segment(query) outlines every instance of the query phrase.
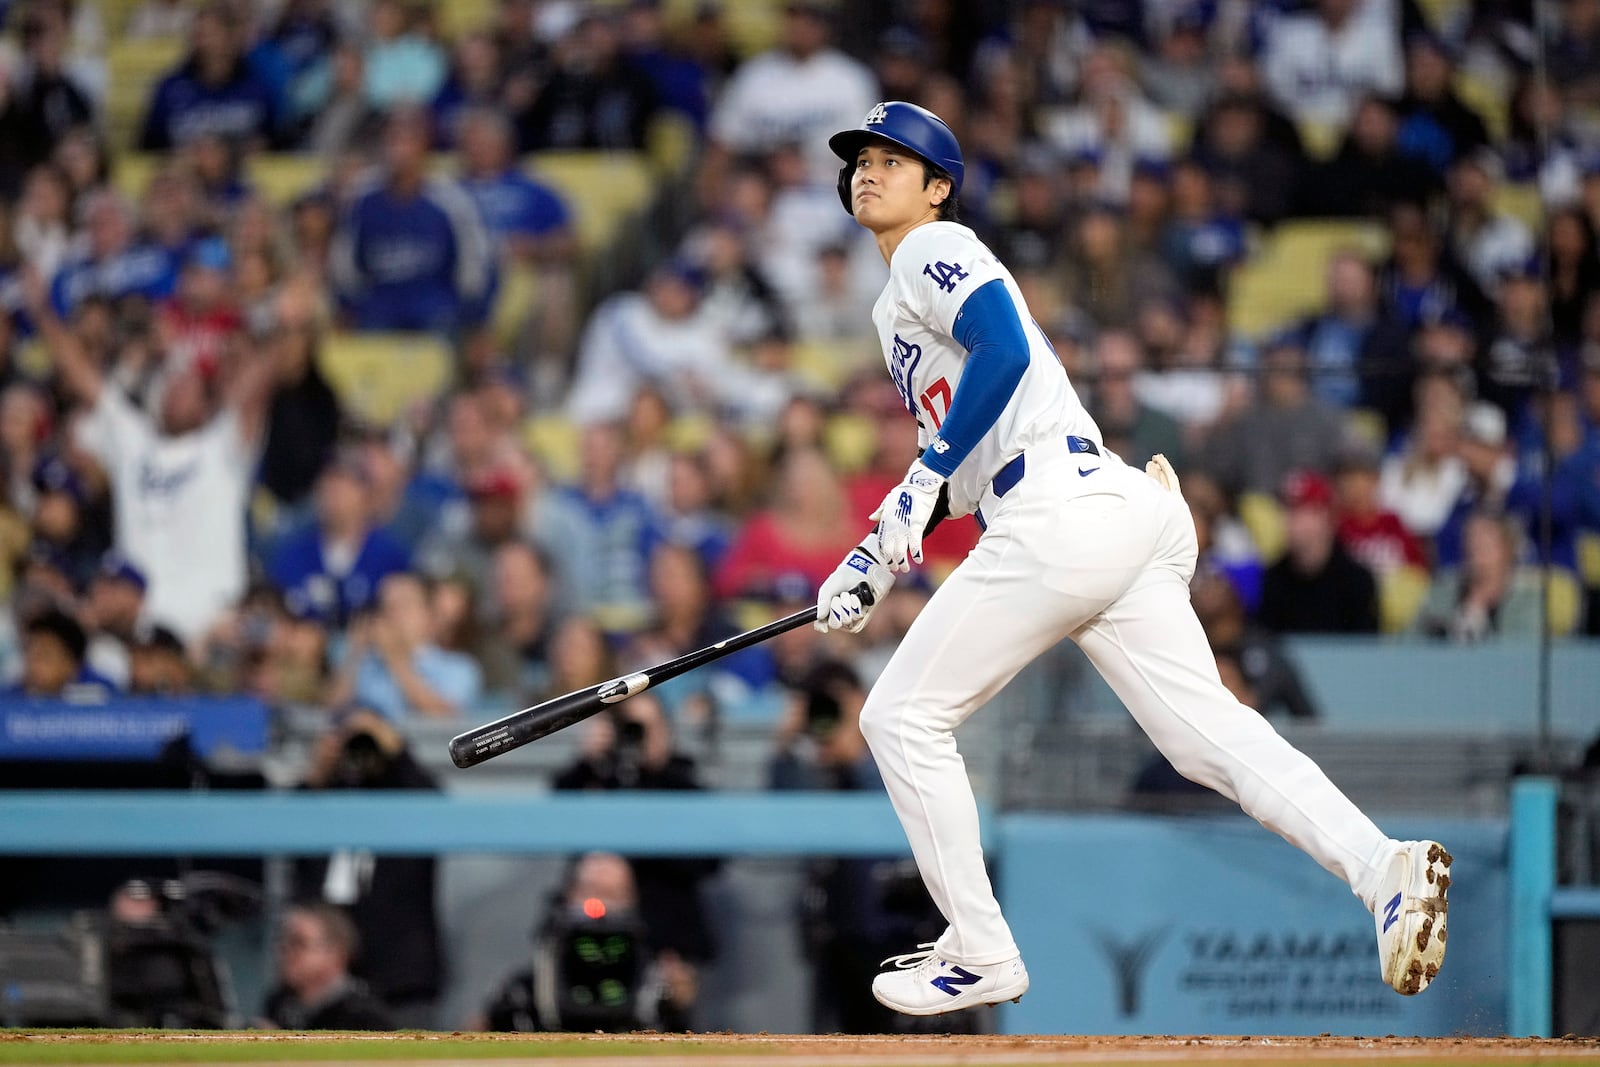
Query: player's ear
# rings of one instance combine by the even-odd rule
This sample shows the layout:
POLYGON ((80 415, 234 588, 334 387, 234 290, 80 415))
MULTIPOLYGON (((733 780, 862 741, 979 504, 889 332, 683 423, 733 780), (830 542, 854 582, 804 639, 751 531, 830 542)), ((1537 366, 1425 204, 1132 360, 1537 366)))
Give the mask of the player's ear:
POLYGON ((928 185, 928 192, 930 196, 930 206, 937 208, 950 198, 953 190, 953 183, 948 177, 935 177, 928 185))

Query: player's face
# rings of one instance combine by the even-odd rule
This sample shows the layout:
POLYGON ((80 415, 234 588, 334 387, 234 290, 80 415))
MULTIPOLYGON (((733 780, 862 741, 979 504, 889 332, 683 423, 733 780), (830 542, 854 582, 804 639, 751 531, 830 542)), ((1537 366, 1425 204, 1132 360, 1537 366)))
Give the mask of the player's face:
POLYGON ((852 205, 858 222, 869 230, 880 232, 908 225, 929 215, 950 194, 950 183, 941 178, 924 184, 925 165, 910 152, 890 144, 868 144, 859 151, 851 184, 852 205))

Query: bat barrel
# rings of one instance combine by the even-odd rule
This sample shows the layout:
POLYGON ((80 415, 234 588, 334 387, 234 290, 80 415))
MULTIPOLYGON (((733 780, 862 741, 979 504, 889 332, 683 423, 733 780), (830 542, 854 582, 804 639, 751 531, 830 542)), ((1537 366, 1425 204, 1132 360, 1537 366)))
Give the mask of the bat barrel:
POLYGON ((561 696, 459 734, 449 742, 449 751, 453 764, 463 769, 475 766, 497 756, 584 720, 604 709, 605 705, 597 698, 598 686, 561 696))

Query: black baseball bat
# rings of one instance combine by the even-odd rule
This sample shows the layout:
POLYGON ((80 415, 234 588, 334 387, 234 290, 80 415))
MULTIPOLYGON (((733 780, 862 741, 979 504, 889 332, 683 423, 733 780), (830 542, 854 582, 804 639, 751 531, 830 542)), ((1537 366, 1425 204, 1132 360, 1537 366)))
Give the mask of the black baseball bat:
MULTIPOLYGON (((650 687, 816 620, 816 608, 808 608, 658 665, 551 699, 457 735, 449 743, 450 758, 458 768, 468 768, 588 719, 609 706, 645 691, 650 687)), ((854 591, 866 606, 874 600, 865 582, 854 591)))

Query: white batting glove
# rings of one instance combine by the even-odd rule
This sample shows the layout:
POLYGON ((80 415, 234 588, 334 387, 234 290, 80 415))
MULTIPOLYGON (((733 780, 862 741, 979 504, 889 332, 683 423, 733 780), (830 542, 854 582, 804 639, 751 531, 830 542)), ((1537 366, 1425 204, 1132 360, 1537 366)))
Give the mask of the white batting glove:
POLYGON ((878 558, 875 551, 877 538, 873 533, 852 551, 820 587, 818 595, 817 617, 813 627, 821 633, 843 628, 854 634, 863 628, 876 605, 882 602, 894 583, 894 575, 878 558), (864 602, 858 590, 863 583, 868 587, 869 597, 864 602))
POLYGON ((1181 489, 1178 477, 1171 464, 1164 455, 1157 453, 1146 465, 1145 470, 1147 474, 1170 492, 1181 493, 1181 489))
POLYGON ((908 572, 912 561, 921 563, 923 534, 935 508, 945 478, 930 469, 919 459, 913 463, 902 483, 890 492, 870 518, 879 522, 878 537, 884 556, 884 563, 892 572, 908 572))

